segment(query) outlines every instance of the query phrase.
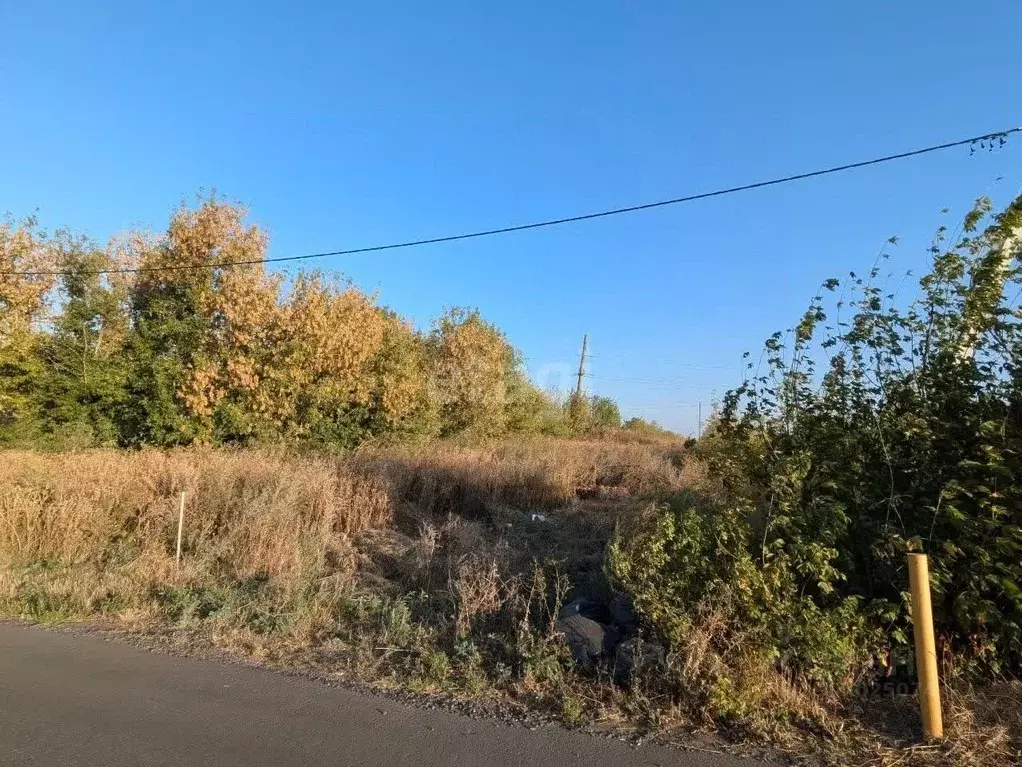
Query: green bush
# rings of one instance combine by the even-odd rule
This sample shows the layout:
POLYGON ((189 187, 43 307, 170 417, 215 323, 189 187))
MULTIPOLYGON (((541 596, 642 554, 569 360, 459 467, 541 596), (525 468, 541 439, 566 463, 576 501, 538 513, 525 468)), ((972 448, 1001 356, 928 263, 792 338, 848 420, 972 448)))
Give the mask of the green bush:
POLYGON ((616 402, 610 398, 599 396, 593 396, 590 401, 589 409, 594 426, 601 428, 620 428, 622 423, 620 411, 616 402))
MULTIPOLYGON (((629 540, 615 542, 610 548, 609 565, 612 577, 630 592, 640 616, 666 640, 669 650, 684 655, 702 627, 701 620, 708 609, 714 613, 717 632, 712 638, 712 651, 726 655, 728 646, 740 644, 744 653, 759 653, 774 663, 779 671, 829 689, 849 689, 865 666, 876 641, 859 611, 856 597, 840 597, 831 590, 826 598, 807 590, 802 572, 807 563, 792 556, 778 539, 763 545, 743 508, 704 508, 688 497, 657 509, 652 525, 629 540)), ((813 559, 821 577, 833 576, 834 550, 809 545, 803 555, 813 559)), ((707 681, 713 685, 728 684, 724 675, 707 681)))
POLYGON ((988 201, 981 199, 962 225, 962 237, 948 245, 943 227, 933 244, 933 271, 919 281, 919 297, 906 306, 879 285, 883 252, 867 276, 827 281, 797 326, 768 339, 762 368, 725 396, 713 427, 695 448, 708 470, 711 497, 693 498, 660 509, 640 533, 622 538, 610 551, 610 574, 631 592, 641 616, 679 654, 705 638, 707 609, 716 615, 711 646, 721 662, 712 673, 707 695, 718 711, 740 712, 744 694, 734 646, 768 660, 775 670, 818 689, 847 690, 873 654, 910 640, 906 553, 921 550, 930 556, 935 618, 942 658, 983 677, 1019 669, 1022 647, 1022 315, 1016 299, 1022 294, 1022 197, 994 218, 988 201), (822 296, 830 292, 837 298, 829 317, 822 296))

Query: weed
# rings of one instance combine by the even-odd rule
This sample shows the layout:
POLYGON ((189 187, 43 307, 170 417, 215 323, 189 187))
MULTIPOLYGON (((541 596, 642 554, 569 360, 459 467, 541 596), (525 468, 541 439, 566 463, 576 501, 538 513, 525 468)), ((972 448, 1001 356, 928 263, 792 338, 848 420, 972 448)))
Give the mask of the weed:
POLYGON ((561 701, 560 716, 562 721, 569 726, 578 726, 583 722, 585 715, 585 710, 584 705, 580 699, 572 695, 566 695, 561 701))

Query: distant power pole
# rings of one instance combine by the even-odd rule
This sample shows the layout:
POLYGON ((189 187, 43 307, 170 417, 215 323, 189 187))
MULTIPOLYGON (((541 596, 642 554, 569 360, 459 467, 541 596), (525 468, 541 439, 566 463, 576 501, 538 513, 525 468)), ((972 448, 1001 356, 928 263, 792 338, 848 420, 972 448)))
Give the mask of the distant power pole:
POLYGON ((576 399, 580 398, 582 393, 583 379, 585 372, 585 366, 587 351, 587 334, 584 334, 577 377, 577 384, 575 394, 576 399))
POLYGON ((701 438, 702 428, 701 402, 699 401, 697 406, 698 420, 698 425, 697 438, 701 438))

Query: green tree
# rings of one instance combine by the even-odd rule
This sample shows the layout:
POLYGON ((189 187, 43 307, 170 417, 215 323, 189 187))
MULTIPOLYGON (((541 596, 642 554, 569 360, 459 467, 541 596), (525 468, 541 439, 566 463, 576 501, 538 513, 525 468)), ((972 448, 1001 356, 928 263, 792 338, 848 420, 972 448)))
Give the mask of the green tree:
POLYGON ((509 374, 506 413, 507 428, 511 432, 567 436, 570 432, 570 428, 563 409, 553 398, 534 385, 519 366, 509 374))
POLYGON ((669 432, 664 429, 655 421, 651 421, 638 417, 631 417, 623 423, 622 428, 627 430, 645 434, 664 434, 669 432))
POLYGON ((919 298, 904 308, 877 284, 883 254, 868 275, 829 280, 789 336, 777 332, 766 343, 767 372, 727 395, 714 433, 701 449, 727 493, 725 505, 757 522, 753 552, 764 568, 783 563, 799 592, 824 609, 848 599, 860 600, 892 642, 905 642, 909 629, 904 562, 907 551, 926 551, 930 557, 937 628, 944 646, 986 673, 1018 665, 1022 644, 1022 391, 1022 312, 1016 302, 1021 288, 1022 197, 991 219, 989 201, 981 199, 962 224, 962 237, 948 246, 944 227, 933 241, 933 270, 920 281, 919 298), (841 289, 830 320, 822 295, 841 289))
MULTIPOLYGON (((711 649, 722 659, 736 643, 798 678, 847 690, 873 653, 907 641, 910 630, 904 557, 911 550, 929 554, 936 626, 946 657, 984 677, 1019 668, 1022 648, 1022 312, 1022 198, 1018 198, 996 217, 985 199, 963 221, 961 238, 949 244, 941 227, 932 246, 933 270, 919 281, 919 297, 906 306, 879 285, 883 253, 866 276, 827 280, 803 317, 788 333, 776 333, 766 341, 764 371, 725 396, 713 426, 696 447, 708 468, 713 498, 692 497, 663 508, 642 531, 612 547, 611 572, 633 592, 638 610, 680 650, 692 637, 702 607, 718 616, 711 649), (823 296, 837 294, 830 312, 823 296)), ((709 693, 726 701, 740 678, 731 674, 709 693)), ((625 428, 647 428, 643 422, 628 421, 625 428)))
POLYGON ((120 441, 127 445, 153 444, 164 445, 187 444, 202 434, 202 424, 187 409, 181 395, 188 377, 188 369, 202 362, 198 357, 211 330, 213 319, 206 309, 217 277, 216 263, 230 259, 237 251, 231 236, 241 229, 240 212, 213 199, 204 200, 198 210, 179 209, 175 214, 165 237, 154 242, 139 239, 136 245, 136 258, 141 271, 130 293, 131 332, 126 341, 127 377, 125 403, 118 420, 120 441))
POLYGON ((620 428, 622 424, 621 414, 617 403, 611 398, 599 396, 593 396, 590 401, 589 408, 593 425, 602 428, 620 428))
POLYGON ((49 433, 71 433, 89 443, 113 443, 117 435, 116 418, 125 398, 126 368, 123 347, 128 328, 127 299, 128 279, 121 275, 100 275, 95 272, 114 268, 118 262, 106 251, 95 247, 91 243, 62 234, 54 242, 56 262, 63 273, 60 278, 61 311, 54 318, 50 331, 40 343, 39 355, 47 371, 37 386, 36 395, 40 410, 39 418, 49 433))

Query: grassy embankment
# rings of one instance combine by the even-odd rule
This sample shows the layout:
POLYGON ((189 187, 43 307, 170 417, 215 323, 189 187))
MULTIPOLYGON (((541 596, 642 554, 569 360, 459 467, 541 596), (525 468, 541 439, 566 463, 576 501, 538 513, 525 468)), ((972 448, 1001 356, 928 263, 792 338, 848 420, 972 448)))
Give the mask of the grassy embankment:
POLYGON ((6 616, 49 622, 101 619, 127 629, 197 637, 271 665, 300 666, 383 687, 495 700, 515 710, 544 711, 564 721, 668 733, 676 725, 722 729, 734 736, 765 738, 786 749, 848 756, 852 751, 879 764, 914 758, 969 765, 1009 753, 1019 734, 1018 709, 993 694, 1017 700, 1018 686, 992 688, 977 696, 959 688, 948 700, 948 745, 905 751, 917 727, 913 699, 859 701, 816 695, 763 664, 715 652, 713 606, 692 606, 697 618, 688 645, 667 655, 666 667, 624 689, 612 684, 612 669, 577 670, 552 626, 561 605, 575 594, 609 598, 605 561, 607 543, 637 526, 663 503, 691 502, 714 491, 695 462, 671 439, 617 439, 533 439, 484 447, 449 445, 367 449, 339 458, 256 450, 193 449, 167 452, 6 453, 0 469, 0 604, 6 616), (752 707, 745 715, 722 718, 700 683, 727 663, 752 707), (174 559, 179 492, 187 492, 182 564, 174 559))

